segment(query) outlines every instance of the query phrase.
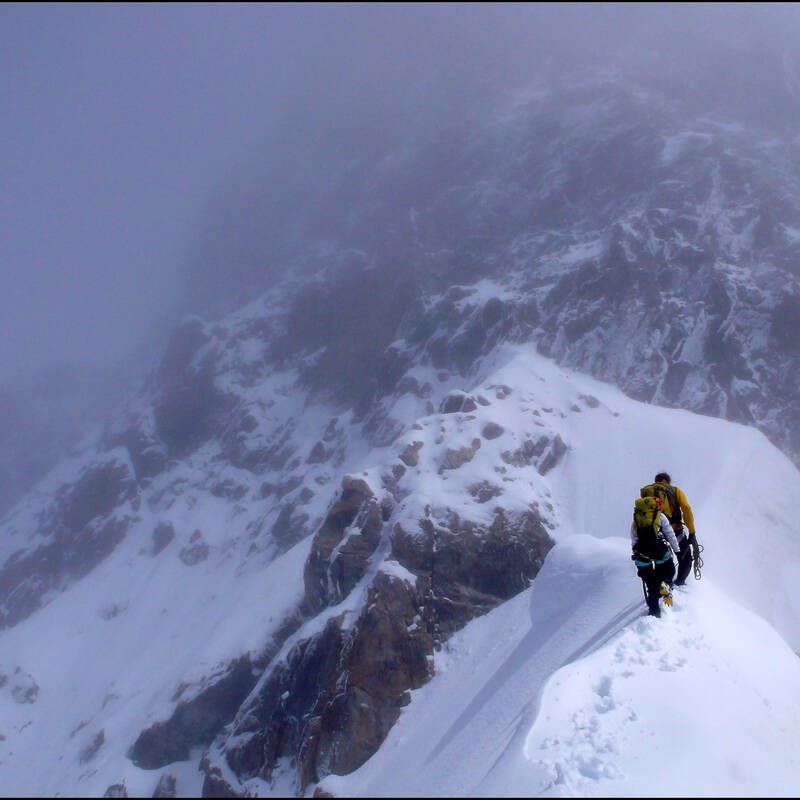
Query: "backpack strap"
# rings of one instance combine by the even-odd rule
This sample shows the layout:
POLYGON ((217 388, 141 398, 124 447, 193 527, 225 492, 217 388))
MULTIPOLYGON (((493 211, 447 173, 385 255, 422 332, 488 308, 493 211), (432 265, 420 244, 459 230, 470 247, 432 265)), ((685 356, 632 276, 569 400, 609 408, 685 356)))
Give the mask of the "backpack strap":
POLYGON ((683 527, 683 519, 682 510, 678 501, 676 488, 670 484, 660 484, 663 486, 665 493, 668 497, 672 514, 668 519, 675 532, 676 536, 681 535, 683 527))

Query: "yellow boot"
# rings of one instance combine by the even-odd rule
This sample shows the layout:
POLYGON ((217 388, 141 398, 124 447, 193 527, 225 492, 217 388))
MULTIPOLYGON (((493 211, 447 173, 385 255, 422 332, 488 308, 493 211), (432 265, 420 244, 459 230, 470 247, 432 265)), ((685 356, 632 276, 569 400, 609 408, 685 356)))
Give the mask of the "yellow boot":
POLYGON ((671 587, 665 582, 662 581, 660 588, 660 594, 664 601, 664 605, 671 607, 673 604, 673 600, 671 587))

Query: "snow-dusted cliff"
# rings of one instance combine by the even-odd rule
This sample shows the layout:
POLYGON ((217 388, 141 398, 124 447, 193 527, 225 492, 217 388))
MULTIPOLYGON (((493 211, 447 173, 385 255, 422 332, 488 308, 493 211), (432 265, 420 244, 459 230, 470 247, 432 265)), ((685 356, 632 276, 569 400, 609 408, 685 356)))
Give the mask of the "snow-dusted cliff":
MULTIPOLYGON (((636 749, 626 749, 626 730, 650 734, 657 719, 633 708, 644 686, 672 672, 668 688, 723 670, 731 679, 708 698, 724 716, 736 691, 776 770, 741 768, 726 785, 751 793, 771 792, 797 770, 791 712, 772 730, 760 710, 800 688, 792 649, 800 648, 800 611, 793 588, 800 562, 791 509, 800 474, 756 427, 797 460, 800 213, 796 140, 715 115, 685 116, 656 96, 606 81, 557 93, 536 93, 440 141, 349 166, 297 227, 300 244, 247 305, 217 319, 188 318, 179 326, 143 390, 33 490, 0 522, 0 777, 8 794, 177 794, 386 793, 395 789, 380 771, 388 768, 408 793, 502 793, 532 781, 541 792, 642 792, 636 749), (640 487, 666 467, 692 500, 707 564, 702 592, 691 587, 661 630, 637 618, 639 588, 624 547, 631 504, 640 487), (754 666, 738 643, 751 637, 768 657, 756 665, 769 693, 741 677, 754 666), (567 679, 589 698, 564 716, 558 686, 567 679), (609 745, 602 754, 581 732, 583 718, 609 745)), ((691 753, 675 749, 669 757, 688 776, 699 768, 691 753)), ((724 742, 716 752, 719 781, 732 762, 724 742)), ((707 738, 702 704, 691 730, 707 738)))
MULTIPOLYGON (((347 792, 393 792, 379 768, 365 785, 322 780, 367 765, 384 740, 411 767, 429 738, 428 766, 415 775, 439 775, 427 791, 480 791, 470 776, 489 769, 500 751, 458 746, 459 714, 513 750, 527 726, 542 725, 537 695, 553 671, 586 655, 626 647, 624 636, 661 636, 648 626, 623 633, 643 608, 624 542, 631 499, 655 469, 668 466, 694 502, 700 538, 706 547, 708 593, 679 595, 671 626, 690 612, 693 639, 710 637, 702 674, 724 658, 733 670, 745 669, 745 651, 718 653, 706 625, 716 625, 718 602, 742 603, 760 618, 741 612, 739 637, 761 636, 775 654, 789 651, 769 624, 796 648, 800 638, 792 575, 800 565, 800 550, 792 531, 791 503, 800 475, 758 432, 729 423, 638 403, 607 386, 560 369, 528 348, 499 350, 474 381, 457 392, 452 380, 417 373, 429 399, 405 392, 394 398, 387 417, 409 420, 391 445, 369 447, 351 419, 337 418, 341 456, 308 456, 326 447, 330 416, 313 404, 282 409, 303 417, 283 446, 291 450, 301 482, 270 504, 269 471, 230 465, 216 438, 149 478, 140 478, 122 445, 86 460, 121 478, 120 505, 81 530, 104 531, 113 517, 126 525, 111 553, 84 575, 53 572, 38 610, 2 633, 5 726, 0 759, 8 792, 95 795, 120 782, 133 794, 151 794, 162 776, 177 778, 177 793, 283 792, 322 787, 347 792), (449 671, 453 658, 468 673, 480 668, 454 705, 449 671), (543 563, 579 535, 549 571, 546 583, 524 592, 543 563), (442 701, 450 710, 433 726, 417 713, 442 701), (307 513, 305 538, 288 522, 296 540, 285 539, 286 518, 307 513), (521 694, 513 686, 533 668, 539 677, 521 694), (516 739, 498 729, 519 714, 516 739), (470 771, 452 770, 452 759, 469 759, 470 771), (467 783, 447 785, 445 775, 461 775, 467 783), (731 486, 747 486, 731 504, 731 486), (469 621, 496 608, 478 625, 469 621)), ((760 668, 760 682, 794 690, 794 672, 783 673, 787 655, 776 655, 760 668)), ((567 792, 576 786, 572 752, 549 751, 532 762, 560 763, 567 792)), ((265 407, 279 414, 281 381, 271 372, 258 396, 265 407)), ((633 780, 623 747, 600 778, 633 780)), ((507 771, 492 771, 492 792, 519 778, 519 753, 507 771)), ((641 681, 659 679, 659 659, 637 666, 641 681)), ((759 773, 745 771, 743 791, 768 790, 759 773)), ((11 519, 17 531, 34 507, 34 498, 11 519)), ((664 633, 664 658, 680 664, 664 633)), ((678 751, 675 762, 692 770, 694 762, 678 751)), ((243 331, 246 313, 227 329, 243 331)))

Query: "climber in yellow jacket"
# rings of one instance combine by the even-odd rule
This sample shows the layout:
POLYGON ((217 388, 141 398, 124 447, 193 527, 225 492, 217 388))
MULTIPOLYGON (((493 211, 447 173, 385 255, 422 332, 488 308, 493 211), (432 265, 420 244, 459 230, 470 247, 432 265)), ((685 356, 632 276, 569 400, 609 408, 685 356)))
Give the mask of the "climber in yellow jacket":
POLYGON ((662 508, 676 536, 679 546, 677 575, 674 584, 680 586, 684 585, 693 564, 693 558, 697 558, 699 551, 696 536, 695 524, 692 509, 685 494, 679 487, 672 485, 670 475, 666 472, 660 472, 655 475, 654 482, 642 488, 641 497, 654 496, 661 500, 662 508))

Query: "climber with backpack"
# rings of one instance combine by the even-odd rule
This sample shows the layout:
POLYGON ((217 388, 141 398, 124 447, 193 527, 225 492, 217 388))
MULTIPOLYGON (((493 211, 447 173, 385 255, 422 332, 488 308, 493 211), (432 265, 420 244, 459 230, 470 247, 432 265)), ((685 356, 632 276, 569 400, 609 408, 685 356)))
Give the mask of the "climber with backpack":
POLYGON ((678 566, 675 585, 683 586, 693 565, 695 578, 699 580, 702 563, 700 556, 701 547, 697 541, 693 513, 685 494, 679 487, 672 485, 669 473, 662 471, 655 475, 654 482, 641 488, 641 497, 656 497, 660 500, 662 510, 668 520, 678 542, 680 549, 677 554, 678 566))
POLYGON ((675 572, 673 554, 678 555, 679 545, 668 519, 662 511, 660 498, 656 496, 648 496, 636 498, 631 528, 632 558, 637 568, 637 574, 642 579, 645 597, 650 616, 661 617, 660 601, 662 596, 666 605, 672 606, 672 582, 675 572))

